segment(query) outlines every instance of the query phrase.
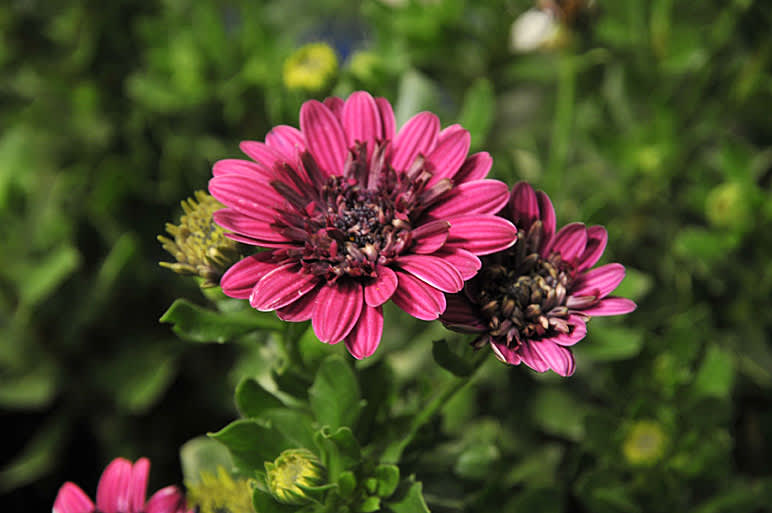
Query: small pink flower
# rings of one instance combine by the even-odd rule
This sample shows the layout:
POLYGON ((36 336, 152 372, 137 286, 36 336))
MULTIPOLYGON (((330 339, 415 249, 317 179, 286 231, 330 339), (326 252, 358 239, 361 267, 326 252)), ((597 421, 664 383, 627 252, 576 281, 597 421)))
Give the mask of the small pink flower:
POLYGON ((356 359, 370 356, 378 346, 383 330, 382 305, 390 299, 411 316, 424 320, 435 320, 446 308, 445 292, 458 292, 481 266, 478 256, 502 250, 514 244, 516 231, 512 223, 495 215, 508 201, 508 188, 502 182, 485 179, 493 159, 485 152, 469 155, 470 134, 458 124, 440 130, 439 118, 430 112, 418 113, 397 131, 390 102, 361 91, 347 97, 305 102, 300 111, 300 130, 286 125, 273 128, 263 142, 245 141, 240 147, 254 162, 231 159, 215 163, 209 192, 228 207, 215 213, 215 220, 234 240, 268 249, 239 261, 226 272, 220 283, 227 296, 246 299, 259 311, 274 311, 285 321, 310 321, 319 340, 332 344, 344 340, 349 351, 356 359))
POLYGON ((97 489, 96 506, 80 487, 68 481, 59 490, 53 508, 53 513, 193 513, 186 509, 185 499, 181 491, 175 486, 168 486, 156 492, 149 500, 145 502, 150 463, 147 458, 141 458, 134 464, 124 458, 116 458, 105 469, 100 479, 97 489))
POLYGON ((520 229, 519 239, 513 247, 485 257, 481 272, 465 286, 464 293, 449 295, 447 309, 440 319, 449 329, 480 334, 475 342, 477 348, 489 343, 498 358, 504 362, 516 365, 522 362, 540 373, 550 369, 563 376, 572 375, 575 369, 574 356, 569 348, 585 337, 590 316, 605 316, 629 313, 637 307, 630 299, 608 296, 624 278, 625 270, 621 264, 612 263, 592 268, 602 255, 607 243, 607 231, 601 226, 586 227, 583 223, 573 223, 565 226, 556 233, 555 213, 549 197, 542 191, 535 192, 529 184, 521 182, 513 188, 509 203, 500 215, 512 220, 520 229))

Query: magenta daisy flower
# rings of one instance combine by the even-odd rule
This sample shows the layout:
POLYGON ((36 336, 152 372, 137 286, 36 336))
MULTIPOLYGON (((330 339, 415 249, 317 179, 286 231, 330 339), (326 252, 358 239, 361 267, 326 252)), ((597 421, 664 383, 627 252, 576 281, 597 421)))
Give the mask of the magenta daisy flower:
POLYGON ((240 147, 254 162, 230 159, 215 163, 209 192, 228 207, 215 213, 214 218, 234 240, 268 249, 241 260, 227 271, 219 284, 230 297, 249 299, 250 305, 261 311, 274 311, 285 321, 310 321, 319 340, 332 344, 344 340, 352 355, 360 359, 371 355, 379 344, 383 326, 382 305, 389 299, 412 316, 424 320, 435 320, 446 307, 444 292, 458 292, 482 265, 477 256, 505 249, 514 243, 516 230, 510 222, 495 215, 508 201, 508 188, 502 182, 486 179, 492 160, 486 152, 469 155, 470 134, 457 124, 441 130, 438 117, 428 111, 417 114, 396 132, 393 110, 387 100, 356 91, 345 102, 339 98, 305 102, 300 111, 300 130, 289 126, 276 126, 262 142, 244 141, 240 147))
POLYGON ((459 331, 480 334, 474 343, 479 348, 489 343, 498 358, 504 362, 516 365, 522 362, 540 373, 550 369, 563 376, 572 375, 575 369, 574 356, 569 348, 585 337, 587 321, 593 316, 605 316, 629 313, 637 307, 630 299, 608 296, 624 278, 625 270, 621 264, 612 263, 592 268, 602 255, 607 243, 607 231, 601 226, 586 227, 583 223, 573 223, 565 226, 556 233, 555 213, 549 197, 542 191, 535 192, 529 184, 521 182, 513 188, 509 204, 500 214, 514 222, 520 229, 519 239, 513 247, 485 257, 481 272, 467 284, 463 293, 448 296, 448 307, 440 319, 447 327, 459 331))
POLYGON ((53 508, 53 513, 187 513, 192 513, 192 510, 186 510, 186 501, 181 491, 175 486, 168 486, 158 491, 146 502, 146 493, 150 464, 148 458, 141 458, 134 464, 124 458, 115 458, 105 469, 100 479, 97 490, 96 506, 80 487, 68 481, 59 490, 53 508))

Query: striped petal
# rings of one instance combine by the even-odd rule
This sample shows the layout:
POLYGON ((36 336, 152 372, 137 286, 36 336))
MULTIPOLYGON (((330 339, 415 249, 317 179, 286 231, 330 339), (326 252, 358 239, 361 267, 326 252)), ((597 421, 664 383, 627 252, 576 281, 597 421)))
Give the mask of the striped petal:
POLYGON ((407 121, 396 136, 393 146, 392 167, 398 171, 405 171, 419 154, 427 156, 435 148, 440 126, 437 116, 429 112, 421 112, 407 121))
POLYGON ((353 148, 357 142, 363 142, 367 144, 368 156, 372 155, 375 141, 383 139, 382 130, 382 124, 378 107, 374 99, 368 92, 359 91, 351 94, 345 103, 342 113, 342 122, 348 147, 353 148))
POLYGON ((487 331, 487 325, 483 323, 475 307, 461 294, 450 294, 446 296, 447 306, 440 318, 441 322, 447 327, 456 331, 471 333, 481 333, 487 331))
POLYGON ((167 486, 153 494, 145 507, 144 513, 183 513, 185 510, 185 497, 176 486, 167 486))
POLYGON ((429 186, 443 178, 453 178, 459 170, 466 158, 471 144, 471 137, 469 133, 458 125, 454 125, 440 133, 437 146, 428 157, 427 161, 433 174, 429 186))
POLYGON ((94 513, 94 505, 90 498, 85 493, 82 489, 72 482, 67 482, 59 488, 53 507, 53 513, 94 513))
POLYGON ((315 100, 309 100, 302 105, 300 112, 300 127, 306 139, 307 146, 322 169, 329 175, 341 175, 348 151, 344 131, 338 119, 325 105, 315 100))
POLYGON ((527 182, 519 182, 514 186, 510 195, 509 206, 510 214, 515 225, 525 232, 528 231, 533 223, 540 218, 540 213, 539 204, 536 193, 532 187, 527 182))
POLYGON ((396 305, 407 313, 419 319, 428 321, 437 319, 441 313, 445 310, 446 302, 444 294, 437 289, 427 284, 408 273, 402 272, 397 272, 399 283, 392 299, 396 305))
POLYGON ((638 306, 634 302, 628 299, 619 297, 606 297, 594 306, 582 310, 582 313, 592 316, 606 316, 626 314, 635 310, 638 306))
POLYGON ((580 223, 572 223, 563 227, 554 238, 550 248, 549 253, 559 253, 563 261, 574 264, 578 258, 582 255, 585 250, 587 242, 587 230, 584 224, 580 223))
POLYGON ((435 219, 444 219, 454 216, 470 214, 496 214, 508 202, 509 192, 507 185, 497 180, 486 179, 463 183, 455 187, 443 197, 442 201, 431 207, 427 210, 427 215, 435 219))
POLYGON ((472 155, 467 158, 457 173, 451 178, 456 185, 467 182, 480 180, 485 178, 490 170, 493 160, 489 153, 485 152, 480 152, 472 155))
POLYGON ((383 316, 382 307, 375 307, 365 306, 359 319, 355 326, 346 338, 346 346, 351 355, 358 359, 362 359, 371 356, 377 348, 381 340, 383 329, 383 316))
POLYGON ((284 307, 296 301, 315 288, 319 277, 301 272, 299 265, 294 263, 288 263, 277 267, 263 276, 254 288, 249 298, 250 305, 260 311, 269 311, 284 307))
POLYGON ((320 288, 318 287, 305 294, 298 300, 283 307, 276 310, 277 316, 284 321, 295 322, 300 322, 310 320, 312 316, 318 294, 320 288))
POLYGON ((96 509, 103 513, 124 513, 128 511, 129 503, 129 498, 128 493, 132 470, 132 464, 127 460, 123 458, 116 458, 106 467, 99 481, 97 492, 96 509))
POLYGON ((389 267, 383 265, 377 267, 377 277, 372 281, 368 283, 364 286, 364 297, 366 304, 372 307, 377 307, 383 304, 391 298, 398 285, 398 279, 396 273, 389 267))
POLYGON ((581 275, 573 288, 569 293, 573 296, 594 296, 597 298, 603 298, 614 290, 624 278, 625 274, 625 269, 620 263, 610 263, 588 271, 581 275))
POLYGON ((225 208, 214 213, 213 218, 216 223, 225 229, 257 240, 261 240, 277 242, 291 242, 291 240, 280 233, 273 227, 271 223, 244 215, 230 208, 225 208))
POLYGON ((227 296, 240 299, 248 299, 254 287, 261 278, 279 266, 273 260, 271 252, 260 252, 242 259, 233 265, 225 272, 220 281, 220 285, 223 291, 227 296))
POLYGON ((479 215, 459 216, 450 219, 451 226, 446 246, 465 249, 476 255, 484 255, 500 251, 512 246, 517 238, 517 230, 511 222, 501 217, 489 215, 479 215))
POLYGON ((449 234, 450 223, 445 220, 438 220, 426 223, 412 230, 411 235, 413 245, 411 249, 414 253, 421 254, 430 254, 440 249, 445 243, 449 234))
POLYGON ((382 128, 381 132, 384 140, 393 141, 395 136, 396 124, 394 113, 391 105, 387 99, 379 97, 375 100, 379 111, 382 124, 382 128))
POLYGON ((320 289, 312 316, 312 325, 315 333, 320 341, 334 344, 344 339, 354 327, 359 319, 363 306, 363 292, 360 284, 352 280, 341 280, 333 284, 327 284, 320 289))
POLYGON ((285 125, 280 125, 273 128, 266 136, 266 144, 280 154, 287 162, 298 162, 299 154, 305 151, 305 139, 301 131, 296 128, 285 125))
POLYGON ((402 269, 412 274, 428 284, 435 287, 444 292, 453 293, 460 291, 463 287, 464 281, 459 271, 451 264, 436 256, 424 255, 407 255, 399 257, 395 260, 396 264, 402 269))
POLYGON ((445 246, 439 251, 434 253, 433 255, 443 259, 451 264, 460 272, 462 277, 465 281, 470 279, 475 276, 482 266, 481 260, 474 254, 466 250, 459 247, 451 247, 445 246))
POLYGON ((578 259, 577 271, 582 271, 591 268, 601 257, 606 247, 608 238, 608 233, 604 227, 598 225, 587 228, 587 244, 585 250, 578 259))
MULTIPOLYGON (((538 341, 532 341, 528 344, 532 353, 536 353, 540 358, 548 367, 558 374, 565 377, 572 375, 575 370, 575 361, 571 351, 548 340, 542 340, 538 341)), ((523 358, 524 361, 528 362, 523 358)))
POLYGON ((224 159, 216 162, 213 167, 213 176, 233 175, 231 174, 248 176, 263 181, 269 181, 274 178, 272 168, 268 168, 260 164, 240 159, 224 159))
POLYGON ((132 469, 128 489, 128 502, 129 506, 128 511, 133 512, 140 512, 144 509, 150 465, 150 461, 146 458, 141 458, 134 463, 132 469))

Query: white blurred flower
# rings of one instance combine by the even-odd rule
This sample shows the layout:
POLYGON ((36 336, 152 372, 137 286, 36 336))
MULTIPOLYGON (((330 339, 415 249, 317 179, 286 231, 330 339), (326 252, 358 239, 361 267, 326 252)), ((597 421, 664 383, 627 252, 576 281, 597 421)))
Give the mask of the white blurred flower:
POLYGON ((556 41, 561 27, 552 12, 546 10, 530 9, 518 17, 512 24, 510 35, 510 46, 513 51, 518 52, 530 52, 549 46, 556 41))

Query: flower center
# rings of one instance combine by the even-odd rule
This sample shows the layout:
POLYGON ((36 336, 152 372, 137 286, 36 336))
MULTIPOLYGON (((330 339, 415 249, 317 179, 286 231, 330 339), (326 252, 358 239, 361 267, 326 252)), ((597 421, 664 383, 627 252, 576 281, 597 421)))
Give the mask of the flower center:
POLYGON ((523 339, 535 339, 562 333, 570 333, 571 327, 567 324, 568 312, 566 305, 567 290, 572 280, 573 268, 561 259, 559 253, 553 253, 544 259, 538 252, 538 238, 541 234, 541 223, 537 221, 523 238, 508 252, 492 256, 472 288, 474 301, 479 305, 482 313, 488 321, 489 335, 504 338, 509 346, 519 345, 523 339))

